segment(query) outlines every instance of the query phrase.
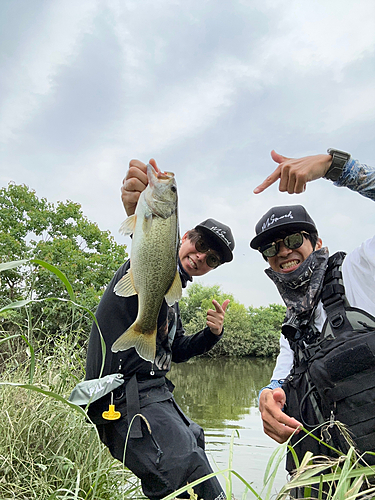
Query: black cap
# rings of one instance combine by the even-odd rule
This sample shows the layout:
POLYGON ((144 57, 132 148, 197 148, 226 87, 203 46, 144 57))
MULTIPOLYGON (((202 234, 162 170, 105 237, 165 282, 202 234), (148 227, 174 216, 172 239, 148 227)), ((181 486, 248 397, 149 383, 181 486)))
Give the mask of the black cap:
POLYGON ((202 222, 195 227, 195 229, 202 233, 207 239, 207 243, 215 250, 219 252, 223 259, 223 263, 232 261, 233 257, 233 251, 235 244, 231 229, 226 225, 221 223, 214 219, 210 218, 202 222))
POLYGON ((299 205, 294 205, 290 206, 280 206, 271 208, 258 222, 255 227, 256 235, 250 243, 250 248, 257 249, 265 244, 272 242, 273 239, 281 233, 286 231, 289 232, 295 230, 304 230, 310 233, 313 232, 317 232, 316 225, 303 206, 299 205))

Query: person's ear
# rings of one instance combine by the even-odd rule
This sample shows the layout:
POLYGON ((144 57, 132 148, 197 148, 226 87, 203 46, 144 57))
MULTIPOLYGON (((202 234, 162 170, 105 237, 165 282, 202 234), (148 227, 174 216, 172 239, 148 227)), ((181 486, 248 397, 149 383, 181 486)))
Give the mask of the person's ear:
POLYGON ((322 239, 320 238, 318 238, 317 241, 315 248, 315 250, 318 250, 322 248, 322 239))

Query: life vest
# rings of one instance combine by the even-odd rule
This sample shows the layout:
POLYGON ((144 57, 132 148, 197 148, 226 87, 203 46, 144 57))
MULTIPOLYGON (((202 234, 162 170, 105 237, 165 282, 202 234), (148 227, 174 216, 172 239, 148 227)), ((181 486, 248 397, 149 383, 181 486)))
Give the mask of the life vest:
MULTIPOLYGON (((312 317, 301 325, 294 338, 287 338, 294 352, 294 366, 283 385, 286 397, 285 413, 296 418, 312 433, 330 445, 345 453, 349 450, 348 439, 353 443, 360 454, 370 451, 375 453, 375 318, 363 310, 350 306, 346 298, 341 269, 346 253, 338 252, 329 258, 320 298, 327 314, 327 318, 320 333, 314 326, 312 317), (345 424, 344 429, 338 422, 345 424)), ((299 459, 309 450, 315 455, 337 456, 334 452, 308 435, 301 441, 301 433, 292 437, 292 443, 299 459)), ((296 468, 290 452, 287 461, 287 470, 291 472, 296 468)), ((375 465, 375 456, 365 454, 363 458, 366 463, 375 465)))

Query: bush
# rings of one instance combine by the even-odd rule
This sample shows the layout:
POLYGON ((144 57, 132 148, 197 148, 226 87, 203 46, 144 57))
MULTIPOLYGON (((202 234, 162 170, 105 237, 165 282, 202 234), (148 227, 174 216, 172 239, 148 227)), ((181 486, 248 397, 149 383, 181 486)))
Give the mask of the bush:
POLYGON ((245 356, 276 357, 279 351, 279 340, 281 327, 285 314, 285 307, 277 304, 272 304, 267 307, 254 308, 250 307, 246 309, 244 305, 237 302, 232 295, 221 292, 220 287, 216 285, 210 287, 199 284, 193 284, 188 288, 185 296, 180 300, 180 307, 183 324, 187 334, 193 334, 205 327, 207 310, 212 308, 212 299, 216 299, 221 305, 227 298, 231 300, 226 312, 224 326, 225 332, 221 340, 207 355, 213 356, 245 356))

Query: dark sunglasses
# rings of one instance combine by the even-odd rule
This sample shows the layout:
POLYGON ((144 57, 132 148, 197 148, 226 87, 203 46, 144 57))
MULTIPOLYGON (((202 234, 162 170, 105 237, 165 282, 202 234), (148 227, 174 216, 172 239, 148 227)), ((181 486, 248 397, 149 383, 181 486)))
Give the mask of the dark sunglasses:
POLYGON ((195 243, 195 247, 197 251, 197 252, 206 254, 206 263, 209 267, 214 268, 218 267, 221 264, 221 260, 217 253, 210 249, 206 242, 201 238, 196 242, 195 243))
POLYGON ((302 246, 304 239, 304 235, 310 234, 304 231, 302 231, 287 236, 283 238, 279 239, 274 242, 270 243, 258 248, 258 249, 262 254, 265 259, 276 256, 278 254, 280 247, 280 242, 283 242, 285 246, 289 249, 296 249, 302 246))

